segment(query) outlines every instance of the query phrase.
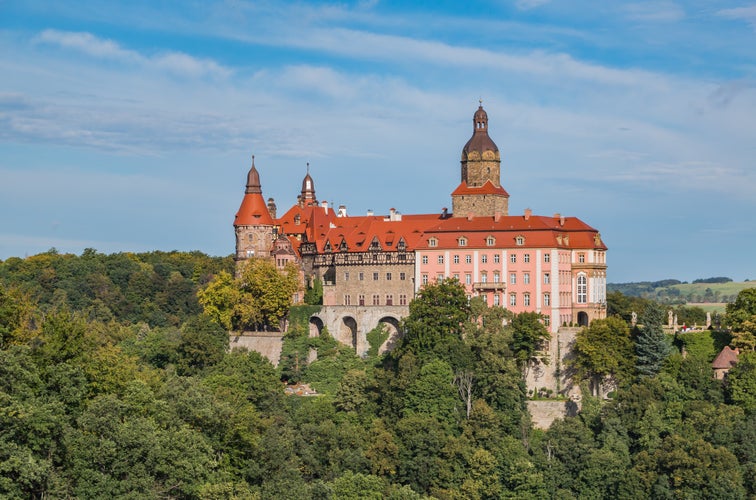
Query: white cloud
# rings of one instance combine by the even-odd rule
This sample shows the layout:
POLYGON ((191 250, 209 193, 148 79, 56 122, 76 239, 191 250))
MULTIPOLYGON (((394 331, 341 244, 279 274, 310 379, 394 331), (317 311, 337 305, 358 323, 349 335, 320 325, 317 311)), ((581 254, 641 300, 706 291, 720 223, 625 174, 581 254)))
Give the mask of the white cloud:
POLYGON ((676 3, 667 1, 650 1, 623 5, 621 8, 627 18, 638 21, 657 22, 674 22, 679 21, 685 18, 685 12, 681 6, 676 3))
POLYGON ((756 5, 749 6, 719 10, 716 15, 729 19, 738 20, 742 20, 746 22, 756 31, 756 5))
POLYGON ((536 8, 546 4, 552 0, 517 0, 515 3, 516 7, 521 10, 528 10, 536 8))
POLYGON ((225 78, 231 74, 231 70, 209 59, 197 58, 184 53, 170 51, 147 56, 135 51, 122 48, 118 43, 108 39, 103 39, 86 32, 68 32, 49 29, 42 32, 34 38, 35 42, 56 45, 67 49, 71 49, 96 58, 115 60, 124 63, 148 67, 182 76, 225 78))

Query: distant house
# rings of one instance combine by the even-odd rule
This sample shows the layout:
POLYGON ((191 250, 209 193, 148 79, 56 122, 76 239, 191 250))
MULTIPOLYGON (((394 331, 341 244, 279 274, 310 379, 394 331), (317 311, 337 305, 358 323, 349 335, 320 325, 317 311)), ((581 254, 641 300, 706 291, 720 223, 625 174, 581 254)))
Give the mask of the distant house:
POLYGON ((732 349, 728 346, 725 346, 712 362, 712 367, 714 371, 714 377, 718 380, 723 380, 725 376, 734 365, 738 363, 739 350, 738 348, 732 349))

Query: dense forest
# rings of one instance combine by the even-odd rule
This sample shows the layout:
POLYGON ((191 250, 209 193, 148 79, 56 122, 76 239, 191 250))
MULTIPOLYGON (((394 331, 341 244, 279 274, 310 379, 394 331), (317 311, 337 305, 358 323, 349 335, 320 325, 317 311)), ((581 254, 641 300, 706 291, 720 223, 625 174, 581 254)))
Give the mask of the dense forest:
POLYGON ((292 307, 279 367, 254 352, 229 349, 228 320, 257 324, 280 319, 274 310, 268 317, 253 314, 260 302, 234 295, 231 302, 216 299, 251 291, 249 282, 234 290, 232 260, 195 253, 165 252, 103 255, 89 249, 80 256, 48 253, 0 262, 0 498, 24 498, 374 499, 610 498, 756 498, 756 289, 742 291, 722 319, 721 328, 672 337, 661 332, 666 310, 653 301, 612 293, 609 302, 610 318, 595 321, 578 334, 571 371, 586 384, 580 414, 555 422, 547 432, 532 428, 522 372, 539 359, 539 346, 549 335, 534 312, 515 315, 475 300, 468 302, 462 288, 454 280, 428 285, 410 305, 401 340, 391 353, 377 354, 386 333, 378 329, 368 336, 373 347, 364 359, 324 334, 318 338, 308 337, 307 318, 315 306, 292 307), (712 378, 711 361, 723 345, 739 346, 741 359, 724 382, 712 378), (286 396, 286 383, 307 382, 320 394, 308 397, 286 396), (617 389, 602 398, 592 397, 591 384, 613 379, 617 389), (630 312, 639 313, 642 327, 630 328, 630 312))

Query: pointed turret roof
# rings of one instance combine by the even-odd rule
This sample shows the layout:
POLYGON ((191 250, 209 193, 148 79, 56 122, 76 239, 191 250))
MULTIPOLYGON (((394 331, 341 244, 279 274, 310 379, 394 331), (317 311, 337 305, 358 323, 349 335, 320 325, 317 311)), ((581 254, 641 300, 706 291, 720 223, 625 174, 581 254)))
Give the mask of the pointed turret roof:
POLYGON ((253 155, 252 160, 252 165, 247 176, 247 183, 244 197, 240 207, 235 217, 234 226, 265 225, 273 225, 273 221, 268 210, 267 205, 263 197, 262 192, 259 173, 256 168, 253 155))

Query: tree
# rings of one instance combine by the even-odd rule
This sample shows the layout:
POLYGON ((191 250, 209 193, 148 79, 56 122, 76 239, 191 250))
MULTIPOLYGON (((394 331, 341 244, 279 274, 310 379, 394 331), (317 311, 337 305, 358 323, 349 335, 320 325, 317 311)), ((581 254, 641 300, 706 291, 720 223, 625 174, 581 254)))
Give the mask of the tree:
POLYGON ((550 340, 550 334, 544 325, 541 321, 541 314, 534 312, 525 312, 515 315, 512 321, 512 350, 521 368, 526 369, 533 362, 540 361, 543 357, 537 354, 543 349, 543 345, 550 340))
POLYGON ((456 279, 447 279, 425 285, 410 304, 408 317, 404 319, 403 328, 406 334, 398 351, 400 355, 407 351, 426 359, 436 357, 446 360, 455 368, 466 365, 470 362, 469 355, 462 339, 463 326, 470 316, 470 308, 468 304, 465 290, 456 279))
POLYGON ((727 395, 733 403, 743 407, 747 412, 756 413, 756 352, 744 352, 739 355, 738 363, 729 371, 726 380, 727 395))
POLYGON ((726 325, 731 329, 733 337, 732 346, 747 350, 754 350, 756 347, 756 288, 749 288, 739 292, 735 302, 728 304, 726 310, 726 325))
POLYGON ((237 311, 236 307, 240 299, 240 291, 233 278, 228 272, 222 271, 204 288, 197 292, 199 302, 203 308, 205 314, 217 323, 227 330, 233 330, 238 323, 238 318, 236 318, 237 311))
POLYGON ((217 324, 211 321, 207 316, 200 315, 188 321, 183 325, 179 344, 177 348, 178 358, 178 369, 183 374, 193 374, 208 366, 214 365, 223 359, 225 353, 228 349, 229 343, 228 333, 217 324))
POLYGON ((577 334, 573 351, 574 357, 573 365, 579 378, 590 378, 594 394, 598 394, 603 380, 608 377, 618 382, 629 380, 634 368, 634 355, 632 341, 627 323, 617 317, 611 317, 604 319, 594 320, 591 325, 582 329, 577 334))
POLYGON ((238 282, 241 293, 240 302, 238 306, 240 321, 243 326, 261 328, 277 328, 283 330, 283 322, 292 304, 294 294, 299 288, 298 269, 290 262, 283 271, 279 271, 271 261, 264 259, 249 259, 243 266, 238 282))
POLYGON ((663 361, 667 358, 671 351, 671 347, 667 340, 662 328, 664 314, 661 306, 656 303, 650 303, 646 309, 640 320, 641 326, 635 341, 635 348, 637 356, 636 365, 637 370, 641 376, 652 376, 659 372, 662 366, 663 361))

